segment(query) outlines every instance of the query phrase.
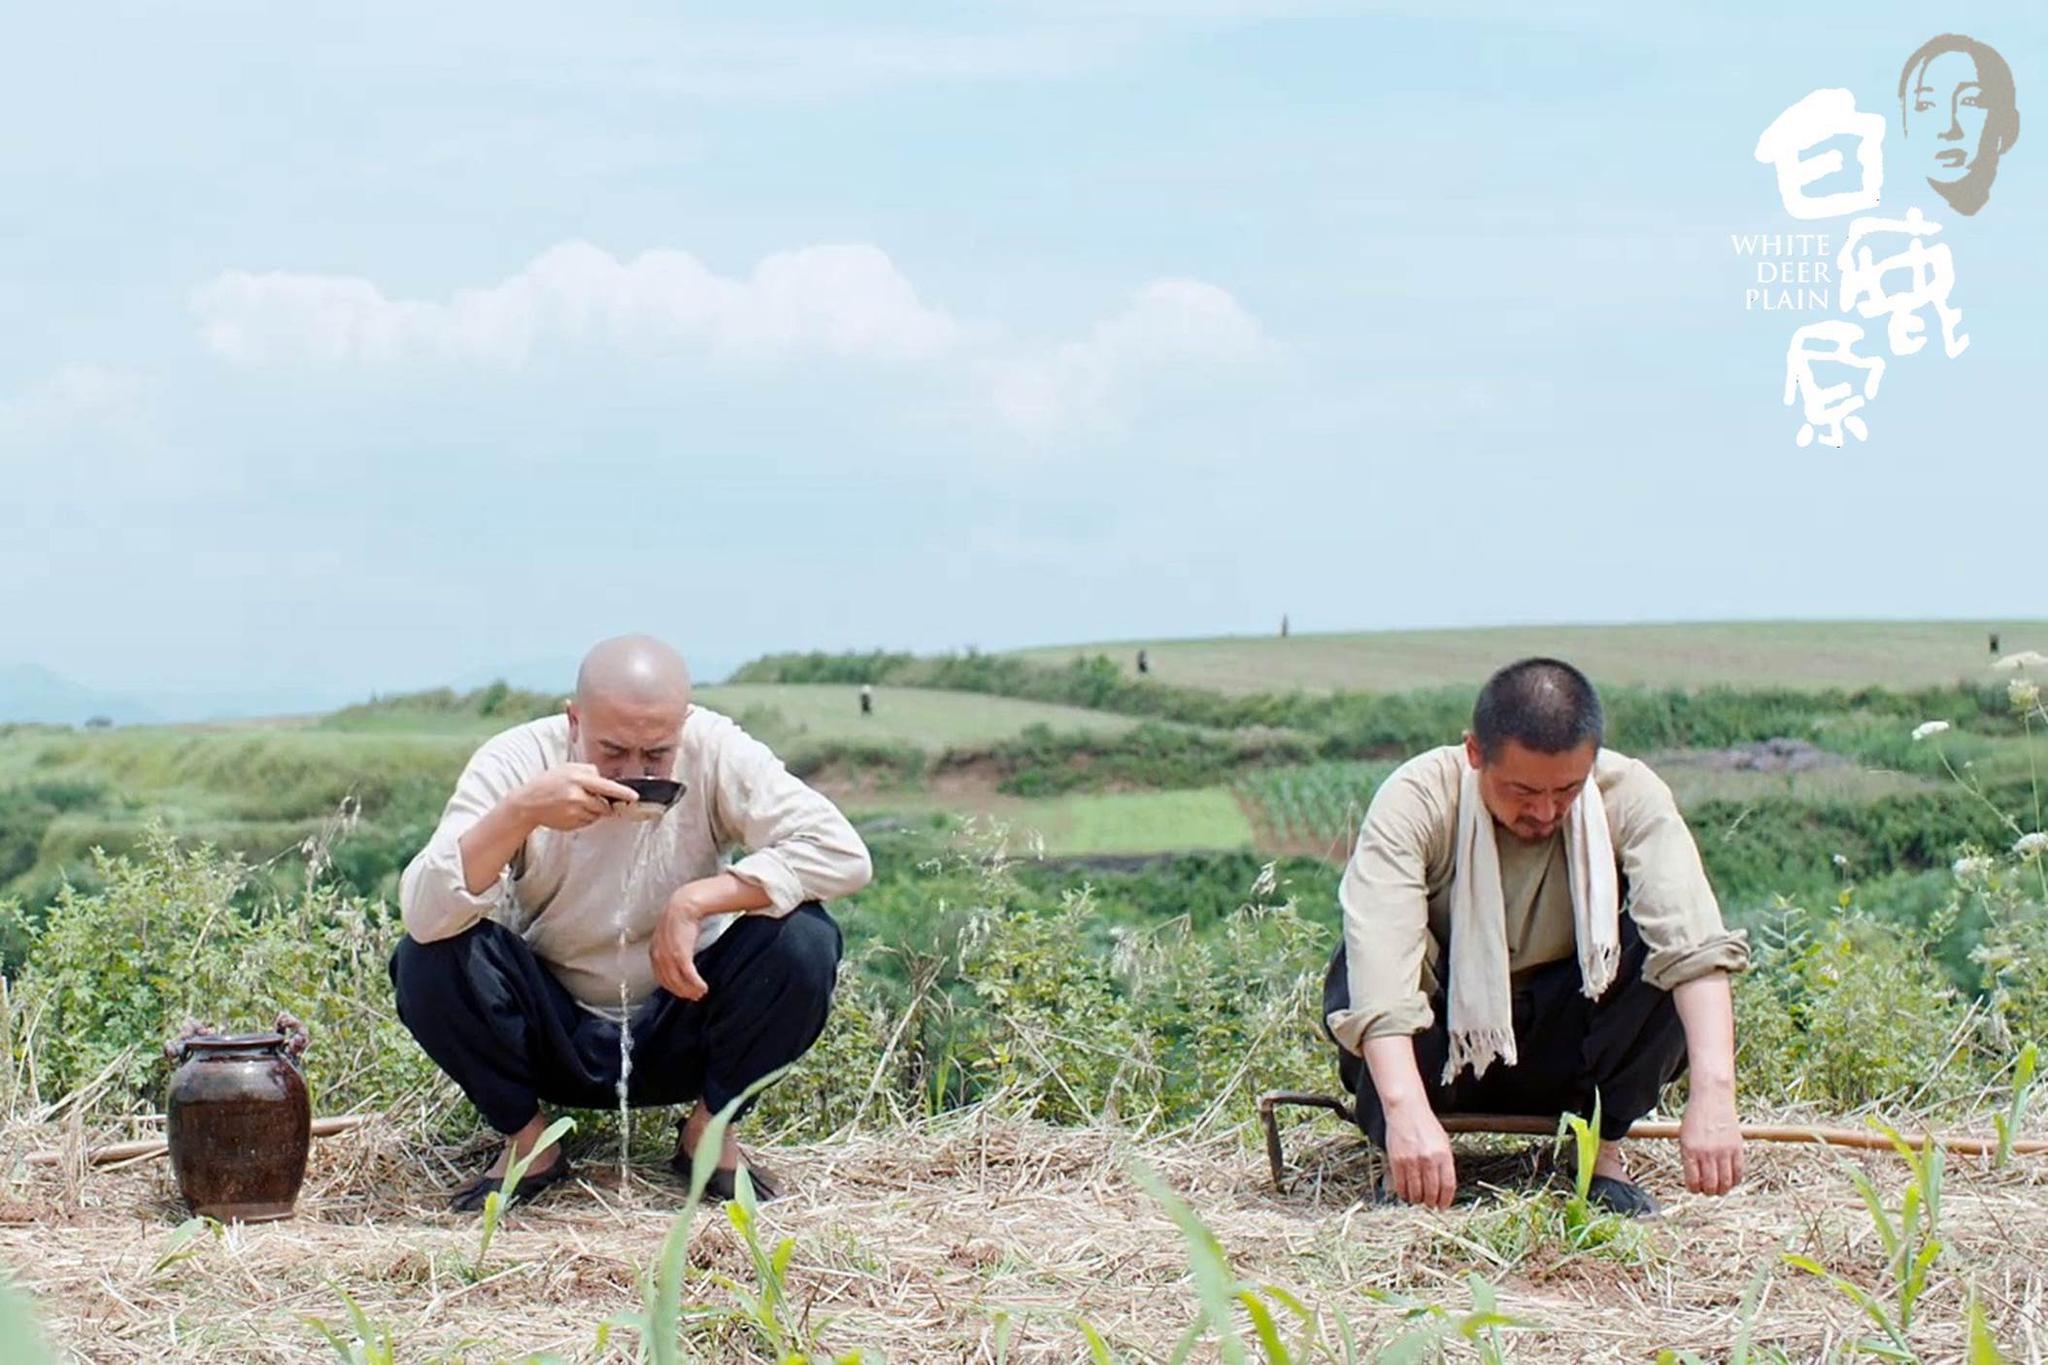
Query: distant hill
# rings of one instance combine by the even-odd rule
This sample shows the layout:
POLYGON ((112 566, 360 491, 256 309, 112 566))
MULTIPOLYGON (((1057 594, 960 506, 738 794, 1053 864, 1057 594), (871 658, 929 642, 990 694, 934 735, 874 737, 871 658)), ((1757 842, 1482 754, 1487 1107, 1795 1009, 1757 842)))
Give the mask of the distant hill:
POLYGON ((154 723, 162 718, 154 708, 132 697, 99 691, 34 664, 0 665, 0 722, 82 725, 98 716, 117 724, 154 723))
POLYGON ((1785 621, 1529 626, 1434 630, 1220 637, 1207 639, 1137 640, 1032 648, 1007 652, 1034 662, 1054 665, 1103 654, 1127 675, 1136 675, 1136 652, 1145 649, 1152 681, 1231 693, 1352 691, 1393 692, 1440 686, 1476 686, 1491 670, 1522 657, 1547 653, 1580 665, 1601 685, 1783 687, 1803 690, 1879 686, 1897 689, 1989 680, 1989 635, 1999 634, 2001 653, 2029 649, 2048 652, 2048 621, 1785 621))

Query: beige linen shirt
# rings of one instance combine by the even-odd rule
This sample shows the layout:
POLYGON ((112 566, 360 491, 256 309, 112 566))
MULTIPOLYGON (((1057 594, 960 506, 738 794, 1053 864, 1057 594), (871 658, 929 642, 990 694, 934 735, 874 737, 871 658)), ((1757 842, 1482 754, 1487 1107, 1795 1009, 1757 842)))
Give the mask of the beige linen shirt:
MULTIPOLYGON (((1359 1053, 1365 1038, 1413 1034, 1427 1029, 1449 935, 1449 904, 1462 774, 1467 763, 1462 743, 1429 751, 1403 764, 1381 785, 1372 800, 1338 890, 1346 945, 1350 1009, 1329 1014, 1328 1025, 1342 1046, 1359 1053)), ((1741 971, 1749 964, 1746 935, 1726 930, 1694 841, 1669 789, 1645 763, 1602 748, 1592 773, 1605 808, 1625 896, 1623 909, 1635 922, 1648 953, 1643 979, 1664 990, 1715 971, 1741 971)), ((1511 980, 1517 986, 1533 969, 1574 956, 1576 948, 1563 830, 1542 841, 1525 841, 1495 822, 1511 980)))
MULTIPOLYGON (((685 790, 658 823, 611 816, 575 832, 541 828, 530 835, 496 884, 479 896, 468 892, 459 842, 461 835, 513 790, 545 770, 571 761, 567 716, 548 717, 512 728, 486 741, 470 759, 431 839, 401 875, 400 900, 405 930, 421 943, 451 937, 487 917, 520 934, 581 1005, 616 1018, 624 981, 626 1004, 637 1004, 655 989, 648 945, 669 895, 686 883, 727 870, 763 889, 778 916, 809 900, 846 896, 867 884, 872 874, 869 852, 846 818, 829 800, 789 773, 773 752, 726 716, 693 705, 683 724, 673 775, 685 790), (749 851, 732 861, 734 845, 749 851)), ((735 916, 707 918, 700 931, 699 950, 717 939, 735 916)))

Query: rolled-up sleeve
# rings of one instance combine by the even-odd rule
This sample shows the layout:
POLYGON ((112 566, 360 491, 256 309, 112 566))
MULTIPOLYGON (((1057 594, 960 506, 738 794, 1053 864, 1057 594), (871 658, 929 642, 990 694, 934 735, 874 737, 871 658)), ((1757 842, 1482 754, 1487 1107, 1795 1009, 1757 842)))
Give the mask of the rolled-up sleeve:
POLYGON ((1326 1022, 1340 1046, 1360 1054, 1366 1038, 1413 1034, 1428 1028, 1433 1014, 1423 978, 1429 934, 1427 880, 1430 842, 1444 815, 1421 761, 1412 761, 1389 777, 1374 795, 1338 889, 1347 957, 1348 1008, 1328 1014, 1326 1022))
POLYGON ((738 844, 746 851, 728 870, 759 887, 769 897, 774 914, 788 914, 803 902, 847 896, 867 885, 873 875, 869 851, 846 817, 830 800, 793 775, 766 745, 731 723, 722 727, 713 756, 713 820, 720 839, 738 844))
POLYGON ((468 762, 429 842, 410 862, 401 876, 399 892, 402 920, 408 935, 422 943, 455 936, 493 913, 509 894, 512 870, 508 865, 496 883, 481 894, 469 892, 460 841, 464 834, 511 792, 540 771, 545 761, 539 752, 500 736, 480 747, 468 762))
POLYGON ((1664 991, 1715 972, 1736 973, 1750 965, 1746 933, 1727 930, 1693 837, 1668 786, 1645 763, 1631 760, 1604 798, 1613 822, 1621 870, 1628 888, 1628 910, 1648 951, 1642 977, 1649 984, 1664 991))

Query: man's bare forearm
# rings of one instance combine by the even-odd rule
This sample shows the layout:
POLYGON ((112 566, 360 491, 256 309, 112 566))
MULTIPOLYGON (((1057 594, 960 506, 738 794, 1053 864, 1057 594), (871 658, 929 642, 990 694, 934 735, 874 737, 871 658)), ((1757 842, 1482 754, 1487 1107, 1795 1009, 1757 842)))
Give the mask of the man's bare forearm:
POLYGON ((671 897, 698 921, 719 914, 753 911, 769 907, 773 903, 768 893, 755 883, 728 871, 722 871, 712 876, 687 883, 671 897))
POLYGON ((1735 1085, 1735 1047, 1732 990, 1727 973, 1714 972, 1673 987, 1672 995, 1686 1038, 1691 1089, 1695 1095, 1708 1095, 1733 1101, 1735 1085))
POLYGON ((498 882, 505 868, 519 852, 527 838, 537 826, 527 815, 516 793, 499 803, 460 836, 458 844, 461 851, 466 889, 473 896, 481 895, 498 882))
POLYGON ((1428 1106, 1427 1092, 1416 1059, 1413 1038, 1406 1034, 1366 1038, 1362 1043, 1362 1054, 1383 1109, 1390 1111, 1428 1106))

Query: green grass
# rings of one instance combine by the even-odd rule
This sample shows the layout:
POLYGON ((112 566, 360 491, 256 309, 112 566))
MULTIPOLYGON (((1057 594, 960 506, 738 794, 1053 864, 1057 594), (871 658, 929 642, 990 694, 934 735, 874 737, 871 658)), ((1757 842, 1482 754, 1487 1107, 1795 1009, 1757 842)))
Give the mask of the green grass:
POLYGON ((120 802, 170 814, 246 819, 291 819, 322 814, 351 792, 370 800, 413 778, 451 785, 475 744, 464 735, 332 732, 307 728, 210 730, 150 726, 97 733, 15 735, 0 741, 0 784, 22 780, 97 779, 107 782, 120 802))
POLYGON ((1851 766, 1819 768, 1800 772, 1721 771, 1678 763, 1660 763, 1651 758, 1652 766, 1670 787, 1682 808, 1704 801, 1747 801, 1768 796, 1780 796, 1808 802, 1865 802, 1909 792, 1942 790, 1950 784, 1943 780, 1878 769, 1851 766))
POLYGON ((1019 657, 1048 665, 1105 653, 1127 674, 1135 675, 1135 652, 1146 648, 1154 681, 1237 694, 1300 691, 1395 692, 1443 686, 1474 686, 1498 666, 1535 653, 1561 656, 1584 668, 1600 685, 1786 687, 1813 689, 1878 685, 1901 689, 1986 679, 1987 632, 1998 631, 2003 653, 2031 648, 2048 652, 2048 621, 2000 622, 1778 622, 1525 627, 1112 642, 1013 651, 1019 657))
POLYGON ((127 728, 95 733, 18 732, 0 738, 0 790, 70 783, 88 791, 90 796, 42 827, 33 864, 0 881, 0 894, 50 890, 59 874, 81 868, 94 845, 117 851, 134 846, 150 819, 159 819, 180 836, 212 841, 260 862, 293 848, 352 795, 371 820, 390 810, 438 810, 477 740, 460 734, 335 732, 298 725, 281 728, 127 728))
POLYGON ((1032 832, 1043 838, 1046 855, 1060 857, 1151 854, 1161 852, 1231 851, 1252 849, 1255 835, 1249 820, 1229 789, 1221 786, 1181 790, 1077 794, 1043 798, 1018 798, 986 793, 942 797, 929 793, 849 799, 848 812, 862 817, 935 811, 962 816, 982 816, 1010 827, 1012 850, 1020 850, 1032 832))
POLYGON ((932 754, 950 747, 979 746, 1014 737, 1036 722, 1060 732, 1122 733, 1138 722, 1133 718, 1072 706, 925 688, 876 687, 873 715, 861 715, 857 686, 821 684, 738 684, 697 689, 694 697, 705 706, 735 718, 770 745, 780 747, 799 741, 826 742, 859 741, 912 745, 932 754))
MULTIPOLYGON (((1247 771, 1234 780, 1233 788, 1255 816, 1262 844, 1270 849, 1336 858, 1347 857, 1374 792, 1397 765, 1392 762, 1340 760, 1247 771)), ((1948 780, 1851 766, 1838 766, 1798 772, 1719 771, 1685 764, 1677 754, 1651 764, 1669 785, 1683 810, 1708 802, 1748 803, 1775 796, 1813 805, 1861 804, 1904 793, 1943 791, 1952 785, 1948 780)), ((2003 741, 2000 748, 2016 746, 2018 741, 2003 741)))

